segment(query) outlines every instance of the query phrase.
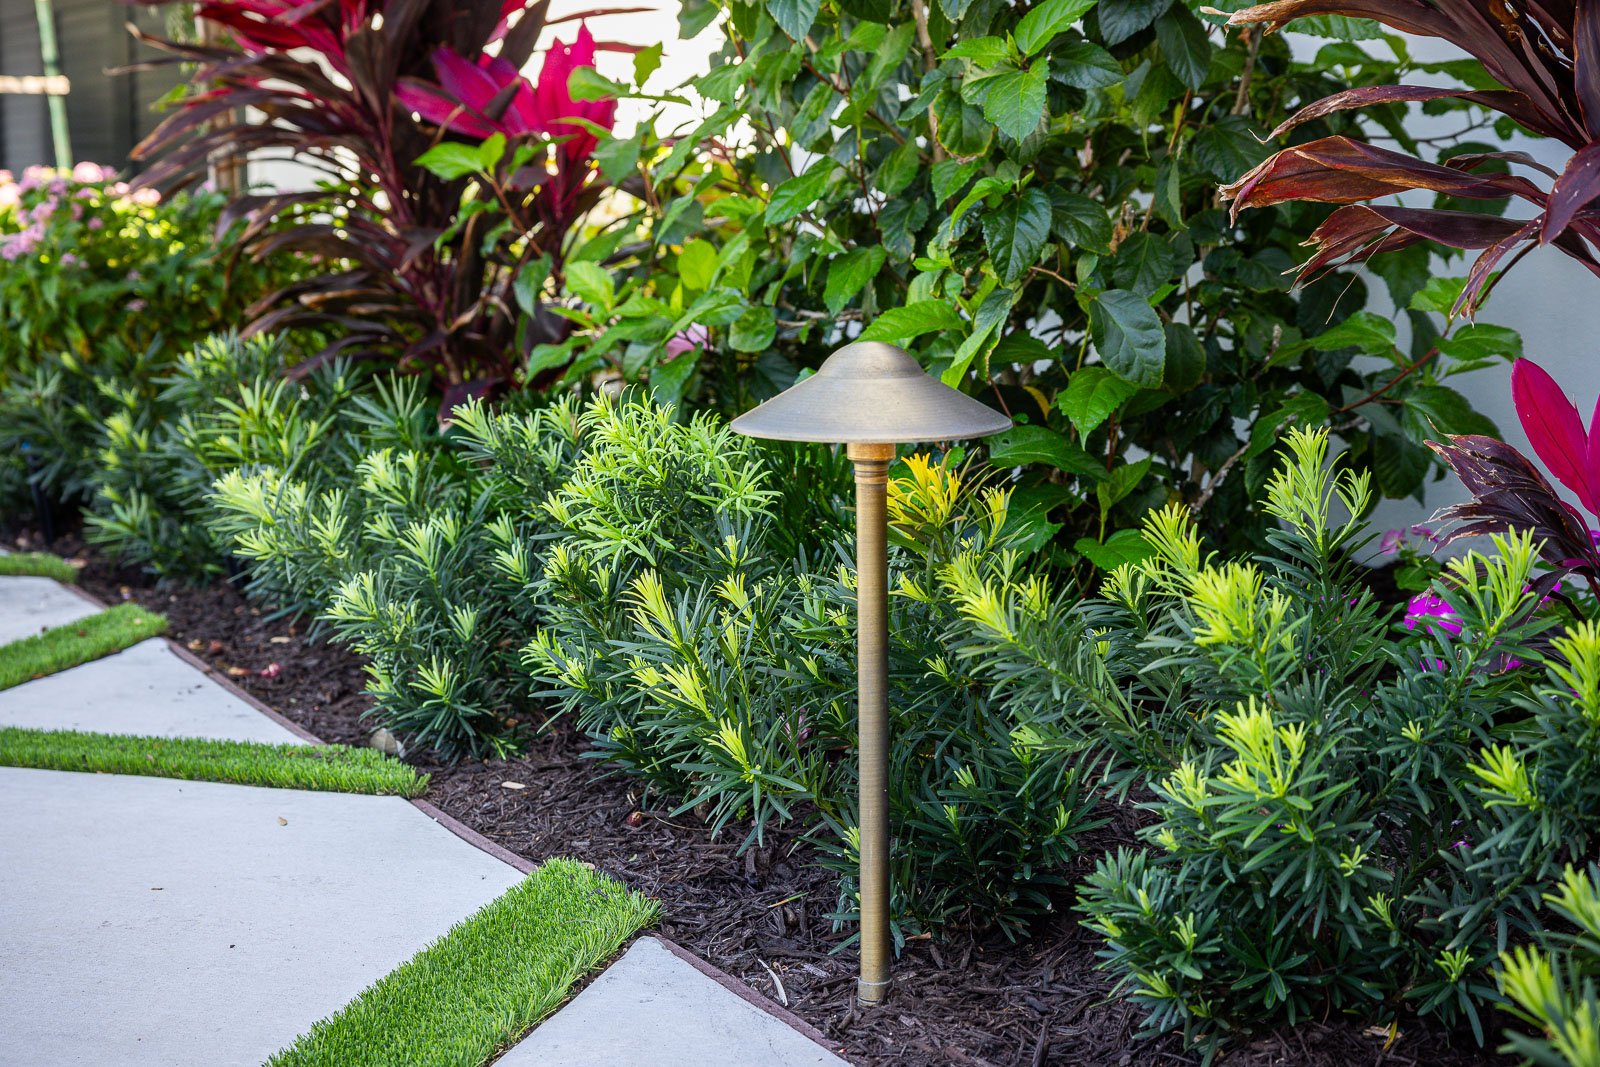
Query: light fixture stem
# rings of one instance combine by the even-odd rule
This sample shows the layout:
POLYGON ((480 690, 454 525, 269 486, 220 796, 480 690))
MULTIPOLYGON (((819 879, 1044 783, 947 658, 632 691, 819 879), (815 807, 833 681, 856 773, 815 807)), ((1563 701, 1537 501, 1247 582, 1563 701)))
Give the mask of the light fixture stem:
POLYGON ((859 823, 860 961, 858 1000, 868 1006, 885 1002, 890 988, 889 875, 889 802, 888 781, 889 719, 888 715, 886 489, 887 471, 896 454, 893 444, 850 444, 846 452, 853 463, 856 488, 857 564, 859 823))

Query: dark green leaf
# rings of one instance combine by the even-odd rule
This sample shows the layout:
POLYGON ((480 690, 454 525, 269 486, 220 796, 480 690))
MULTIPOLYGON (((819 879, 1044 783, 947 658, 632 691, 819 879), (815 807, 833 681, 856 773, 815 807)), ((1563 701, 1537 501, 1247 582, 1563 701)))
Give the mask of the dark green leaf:
POLYGON ((813 163, 810 169, 804 173, 787 179, 773 190, 766 212, 766 222, 770 225, 777 225, 791 220, 806 211, 821 198, 835 167, 834 161, 824 158, 813 163))
POLYGON ((1474 409, 1468 399, 1456 390, 1440 385, 1421 385, 1412 389, 1405 397, 1405 408, 1417 437, 1436 437, 1440 434, 1479 434, 1498 438, 1500 434, 1494 422, 1474 409))
POLYGON ((996 467, 1005 468, 1042 463, 1067 472, 1099 480, 1106 476, 1105 468, 1082 448, 1059 433, 1043 426, 1025 425, 1016 427, 990 439, 990 463, 996 467))
POLYGON ((937 125, 937 137, 941 146, 953 156, 964 158, 977 157, 986 151, 993 135, 994 125, 985 119, 982 110, 965 102, 958 91, 948 86, 935 98, 932 108, 937 125))
POLYGON ((1025 55, 1034 55, 1057 35, 1070 27, 1095 6, 1096 0, 1044 0, 1025 14, 1017 25, 1014 34, 1015 42, 1025 55))
POLYGON ((1028 189, 1020 196, 1008 198, 997 208, 983 214, 982 226, 987 248, 1001 281, 1007 285, 1022 277, 1037 260, 1048 239, 1052 216, 1050 199, 1038 189, 1028 189))
POLYGON ((798 41, 804 39, 811 29, 821 6, 820 0, 767 0, 766 8, 779 27, 791 38, 798 41))
POLYGON ((1169 240, 1165 237, 1140 230, 1129 236, 1119 248, 1112 266, 1112 276, 1116 286, 1133 291, 1146 298, 1172 277, 1177 269, 1177 256, 1169 240))
POLYGON ((855 250, 833 258, 829 263, 824 299, 829 312, 836 315, 881 271, 887 254, 883 246, 872 246, 855 250))
POLYGON ((652 400, 663 406, 676 406, 681 400, 686 386, 696 367, 700 354, 699 348, 679 354, 669 361, 658 363, 651 369, 649 383, 652 400))
POLYGON ((1172 6, 1156 20, 1157 38, 1161 53, 1169 68, 1187 88, 1197 90, 1204 84, 1209 69, 1212 50, 1205 26, 1182 4, 1172 6))
POLYGON ((1095 252, 1107 252, 1114 231, 1112 223, 1103 205, 1089 198, 1069 193, 1053 185, 1049 190, 1052 207, 1052 230, 1061 240, 1095 252))
POLYGON ((536 314, 539 306, 539 294, 552 268, 552 258, 547 254, 525 264, 518 274, 513 285, 513 296, 520 310, 527 315, 536 314))
POLYGON ((1396 344, 1395 326, 1392 321, 1370 312, 1362 311, 1351 315, 1340 324, 1311 339, 1310 346, 1319 351, 1333 351, 1354 346, 1367 354, 1382 355, 1390 353, 1396 344))
POLYGON ((1078 369, 1070 375, 1064 395, 1058 403, 1081 437, 1085 437, 1105 421, 1118 406, 1137 392, 1139 387, 1123 380, 1102 366, 1090 365, 1078 369))
POLYGON ((1050 49, 1051 76, 1060 82, 1078 89, 1089 90, 1104 88, 1122 81, 1126 76, 1120 64, 1109 52, 1089 41, 1075 41, 1050 49))
POLYGON ((1000 74, 986 80, 988 87, 983 99, 983 116, 1014 140, 1023 140, 1037 128, 1043 116, 1046 99, 1047 64, 1041 61, 1034 64, 1030 69, 1000 74))
POLYGON ((1108 46, 1116 45, 1149 26, 1172 5, 1173 0, 1116 0, 1099 8, 1096 13, 1098 19, 1101 40, 1108 46))
POLYGON ((1080 538, 1073 547, 1101 571, 1111 571, 1124 564, 1138 563, 1149 557, 1155 550, 1136 529, 1121 529, 1111 534, 1103 544, 1090 538, 1080 538))
POLYGON ((740 318, 733 323, 729 333, 729 344, 735 351, 751 353, 764 351, 771 346, 776 334, 776 325, 773 309, 759 305, 748 308, 740 318))
POLYGON ((1159 388, 1163 381, 1166 353, 1166 337, 1160 318, 1144 298, 1126 290, 1114 289, 1100 294, 1090 306, 1090 319, 1093 338, 1102 361, 1108 368, 1126 381, 1145 388, 1159 388))

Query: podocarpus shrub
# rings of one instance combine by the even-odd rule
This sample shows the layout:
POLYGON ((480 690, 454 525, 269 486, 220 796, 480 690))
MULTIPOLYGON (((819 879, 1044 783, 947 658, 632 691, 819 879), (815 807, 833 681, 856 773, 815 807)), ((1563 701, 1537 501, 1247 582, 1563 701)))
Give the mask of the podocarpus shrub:
POLYGON ((1507 940, 1526 940, 1543 928, 1539 890, 1588 849, 1600 827, 1595 708, 1600 706, 1600 653, 1591 623, 1560 631, 1572 616, 1534 591, 1536 548, 1526 535, 1497 536, 1494 553, 1451 560, 1432 600, 1416 602, 1403 624, 1366 589, 1344 558, 1368 537, 1359 519, 1330 525, 1335 500, 1359 516, 1371 498, 1366 474, 1330 473, 1325 434, 1294 433, 1288 439, 1293 456, 1268 482, 1266 512, 1281 522, 1270 553, 1250 562, 1216 560, 1181 509, 1159 511, 1144 526, 1155 555, 1119 569, 1107 584, 1109 603, 1080 609, 1066 596, 1016 582, 975 582, 953 567, 945 579, 974 627, 962 652, 1008 707, 1035 708, 1102 753, 1119 785, 1151 794, 1144 846, 1107 855, 1081 889, 1081 905, 1129 995, 1147 1009, 1149 1030, 1182 1029, 1193 1042, 1339 1012, 1381 1021, 1407 1011, 1469 1021, 1483 1039, 1480 1008, 1497 997, 1489 971, 1507 940))
POLYGON ((209 338, 182 355, 153 384, 160 389, 153 397, 140 390, 123 390, 114 397, 116 407, 105 420, 93 481, 95 492, 85 512, 88 539, 123 561, 140 564, 165 577, 202 578, 223 573, 225 550, 207 524, 206 496, 214 480, 225 472, 269 468, 320 480, 349 470, 348 441, 340 426, 354 415, 364 377, 342 361, 324 366, 302 383, 283 378, 289 347, 283 339, 261 335, 245 340, 231 334, 209 338))
POLYGON ((95 494, 102 426, 116 412, 152 405, 171 361, 210 333, 234 326, 246 306, 272 285, 287 281, 293 262, 277 256, 224 268, 218 257, 233 231, 217 232, 226 200, 218 193, 198 190, 164 199, 152 189, 134 194, 109 171, 85 162, 69 173, 29 167, 18 182, 0 171, 0 373, 0 461, 7 473, 0 480, 0 502, 15 507, 29 477, 57 497, 83 503, 95 494))
POLYGON ((363 409, 346 405, 341 454, 349 457, 354 480, 324 463, 303 471, 294 464, 230 470, 214 482, 212 529, 248 567, 252 592, 288 610, 303 611, 331 625, 334 636, 368 658, 369 687, 383 725, 446 756, 502 754, 511 749, 528 706, 525 686, 515 666, 516 645, 539 623, 538 604, 524 593, 534 573, 528 545, 539 526, 525 499, 506 487, 556 483, 570 465, 577 432, 570 402, 524 415, 488 416, 479 405, 457 409, 460 448, 451 448, 434 430, 432 405, 415 383, 398 383, 363 409), (480 464, 508 455, 507 465, 485 472, 480 464))
MULTIPOLYGON (((822 545, 774 520, 777 487, 754 447, 703 415, 684 425, 649 407, 597 401, 584 415, 583 451, 572 478, 544 504, 558 531, 547 547, 538 593, 548 604, 547 616, 525 652, 537 684, 557 697, 595 741, 596 755, 648 780, 666 795, 707 814, 714 827, 749 826, 744 843, 760 842, 769 823, 795 823, 812 831, 842 875, 840 916, 853 913, 855 856, 854 581, 848 545, 822 545)), ((1088 802, 1072 764, 1058 758, 1059 730, 997 709, 949 652, 964 624, 936 582, 936 573, 962 550, 980 573, 1016 571, 1020 557, 1004 535, 1009 493, 976 484, 942 464, 913 456, 891 482, 891 660, 896 911, 902 935, 967 917, 1014 933, 1049 907, 1087 819, 1088 802)), ((848 485, 836 479, 813 498, 814 511, 831 520, 848 485)))

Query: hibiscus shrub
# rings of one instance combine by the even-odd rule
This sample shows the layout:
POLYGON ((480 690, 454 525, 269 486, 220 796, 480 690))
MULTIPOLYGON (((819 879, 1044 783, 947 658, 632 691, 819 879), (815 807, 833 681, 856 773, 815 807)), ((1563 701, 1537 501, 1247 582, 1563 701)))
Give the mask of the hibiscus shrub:
MULTIPOLYGON (((1398 40, 1392 47, 1364 20, 1322 21, 1310 32, 1338 36, 1301 61, 1278 36, 1228 34, 1199 0, 1049 0, 1022 4, 857 0, 832 5, 714 2, 685 4, 684 33, 695 33, 722 14, 726 42, 709 72, 692 82, 704 105, 693 120, 602 140, 596 152, 607 175, 636 196, 632 212, 583 247, 564 277, 578 331, 532 356, 576 383, 597 374, 648 384, 652 394, 736 412, 783 388, 851 337, 879 339, 910 348, 929 369, 1023 424, 988 445, 995 466, 1023 468, 1014 521, 1065 563, 1083 556, 1105 567, 1144 550, 1132 529, 1145 511, 1175 497, 1194 505, 1205 528, 1232 545, 1262 544, 1267 526, 1253 506, 1284 426, 1337 423, 1385 496, 1407 497, 1444 470, 1422 443, 1431 432, 1490 433, 1451 375, 1517 353, 1514 333, 1446 316, 1457 295, 1420 247, 1373 263, 1377 278, 1350 273, 1290 289, 1302 237, 1327 211, 1298 205, 1229 217, 1216 192, 1268 154, 1258 139, 1299 99, 1318 99, 1337 85, 1388 83, 1416 66, 1398 40), (1367 312, 1373 284, 1384 285, 1399 315, 1367 312)), ((1401 129, 1390 112, 1330 114, 1305 128, 1327 134, 1401 129)), ((641 62, 632 92, 660 101, 639 79, 654 68, 641 62)))
POLYGON ((591 66, 595 44, 584 29, 574 46, 552 45, 537 87, 519 75, 545 25, 545 3, 489 0, 341 0, 335 3, 271 0, 254 4, 204 3, 195 14, 224 28, 234 48, 151 40, 181 61, 196 63, 194 90, 135 153, 151 163, 139 180, 152 188, 192 178, 207 159, 228 151, 278 150, 324 174, 318 189, 242 196, 232 210, 247 221, 238 247, 249 257, 291 248, 315 255, 326 267, 258 303, 249 330, 314 327, 325 332, 327 344, 303 368, 337 354, 384 359, 404 372, 429 371, 446 393, 446 410, 466 395, 499 389, 521 380, 520 354, 566 335, 565 322, 547 312, 541 295, 546 277, 560 269, 567 232, 597 200, 604 186, 588 161, 597 131, 609 127, 613 103, 574 100, 568 85, 576 69, 591 66), (245 108, 267 113, 272 122, 245 121, 245 108))

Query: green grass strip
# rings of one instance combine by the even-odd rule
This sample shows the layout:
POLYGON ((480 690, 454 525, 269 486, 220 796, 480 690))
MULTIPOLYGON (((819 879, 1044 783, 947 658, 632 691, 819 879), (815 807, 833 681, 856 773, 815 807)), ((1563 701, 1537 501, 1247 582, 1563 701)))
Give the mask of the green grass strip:
POLYGON ((0 555, 0 576, 35 576, 51 578, 64 583, 75 583, 78 576, 77 569, 60 557, 46 553, 34 552, 20 552, 0 555))
POLYGON ((41 769, 138 775, 321 791, 418 797, 426 790, 428 778, 410 766, 390 758, 375 749, 333 745, 270 744, 198 738, 168 738, 0 727, 0 765, 41 769))
POLYGON ((0 646, 0 690, 73 667, 122 650, 166 631, 167 621, 164 616, 150 612, 136 604, 125 603, 116 605, 100 613, 0 646))
POLYGON ((559 1005, 573 982, 612 955, 636 930, 657 920, 657 903, 570 859, 548 859, 538 870, 361 993, 351 1004, 325 1019, 268 1061, 267 1067, 479 1067, 559 1005))

